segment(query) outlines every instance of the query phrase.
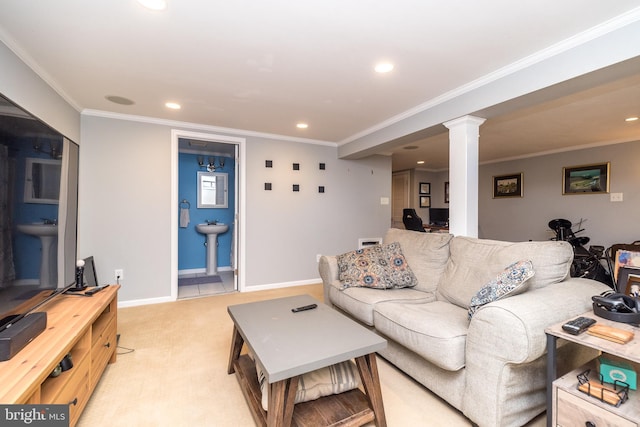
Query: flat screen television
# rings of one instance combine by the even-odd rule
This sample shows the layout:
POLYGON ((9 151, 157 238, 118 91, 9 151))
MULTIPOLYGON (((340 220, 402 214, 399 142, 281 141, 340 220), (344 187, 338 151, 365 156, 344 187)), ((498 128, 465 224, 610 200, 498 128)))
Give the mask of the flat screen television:
POLYGON ((74 284, 76 255, 79 146, 45 124, 4 97, 0 96, 0 182, 8 185, 0 185, 0 334, 15 326, 18 321, 69 286, 74 284))
POLYGON ((448 225, 449 219, 449 208, 429 208, 429 223, 433 225, 444 226, 448 225))

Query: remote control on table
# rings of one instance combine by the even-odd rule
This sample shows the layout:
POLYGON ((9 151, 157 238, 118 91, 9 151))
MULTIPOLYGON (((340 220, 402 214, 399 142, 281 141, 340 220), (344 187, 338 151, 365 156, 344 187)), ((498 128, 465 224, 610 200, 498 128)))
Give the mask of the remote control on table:
POLYGON ((296 313, 299 312, 313 309, 317 308, 317 304, 310 304, 310 305, 298 307, 292 309, 292 312, 296 313))
POLYGON ((579 335, 585 331, 591 326, 596 323, 596 320, 582 316, 567 322, 561 326, 564 331, 574 335, 579 335))
POLYGON ((95 287, 89 290, 85 291, 85 295, 93 295, 98 292, 99 292, 109 286, 110 285, 102 285, 104 286, 95 287))

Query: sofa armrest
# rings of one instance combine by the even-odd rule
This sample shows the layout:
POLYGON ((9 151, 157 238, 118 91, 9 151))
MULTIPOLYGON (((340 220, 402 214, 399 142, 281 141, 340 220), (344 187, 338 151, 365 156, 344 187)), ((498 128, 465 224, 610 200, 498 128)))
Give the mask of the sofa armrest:
MULTIPOLYGON (((463 400, 463 413, 481 425, 520 425, 544 409, 546 394, 545 358, 546 346, 545 328, 588 311, 592 306, 591 297, 611 288, 595 280, 570 278, 564 281, 500 300, 486 305, 473 316, 468 329, 465 358, 466 384, 463 400), (520 413, 518 407, 527 407, 526 411, 520 413)), ((596 355, 593 350, 568 343, 558 349, 564 372, 582 364, 596 355)))
POLYGON ((546 352, 546 337, 544 329, 554 324, 577 316, 591 309, 592 305, 591 297, 609 289, 606 285, 591 279, 570 278, 564 281, 488 304, 477 312, 470 323, 467 338, 467 357, 475 358, 479 357, 496 358, 509 363, 526 363, 535 360, 546 352))
POLYGON ((324 303, 330 306, 332 306, 329 296, 329 288, 332 286, 340 290, 341 286, 339 280, 339 273, 337 260, 337 256, 328 256, 324 255, 320 257, 318 268, 323 282, 323 287, 324 303))

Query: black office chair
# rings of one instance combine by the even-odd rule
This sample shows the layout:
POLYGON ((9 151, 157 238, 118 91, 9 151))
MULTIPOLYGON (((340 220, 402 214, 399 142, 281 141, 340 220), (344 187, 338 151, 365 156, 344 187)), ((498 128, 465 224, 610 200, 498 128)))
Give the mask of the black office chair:
POLYGON ((421 232, 426 232, 423 226, 422 220, 416 213, 415 209, 411 208, 404 208, 403 211, 403 222, 406 229, 409 230, 421 232))

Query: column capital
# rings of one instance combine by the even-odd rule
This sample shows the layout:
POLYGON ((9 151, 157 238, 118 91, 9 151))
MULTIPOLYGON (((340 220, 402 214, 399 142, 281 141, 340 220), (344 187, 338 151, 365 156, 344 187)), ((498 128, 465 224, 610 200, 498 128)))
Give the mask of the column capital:
POLYGON ((454 127, 461 125, 474 125, 478 127, 483 124, 487 120, 484 118, 468 115, 467 115, 443 123, 444 126, 450 129, 454 127))

